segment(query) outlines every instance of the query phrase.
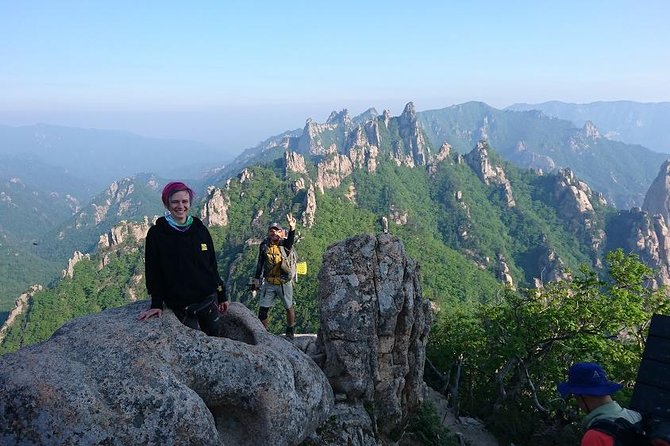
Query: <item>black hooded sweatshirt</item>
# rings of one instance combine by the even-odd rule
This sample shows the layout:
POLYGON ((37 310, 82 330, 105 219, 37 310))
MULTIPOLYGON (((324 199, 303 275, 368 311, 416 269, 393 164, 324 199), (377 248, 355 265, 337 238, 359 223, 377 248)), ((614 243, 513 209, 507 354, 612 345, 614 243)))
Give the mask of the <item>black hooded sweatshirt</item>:
POLYGON ((151 308, 162 309, 164 304, 169 308, 180 310, 189 305, 203 301, 216 292, 219 303, 227 300, 224 286, 218 272, 216 256, 211 235, 199 218, 194 217, 191 227, 183 233, 170 226, 165 217, 160 217, 147 233, 145 251, 145 262, 146 284, 148 292, 151 296, 151 308))

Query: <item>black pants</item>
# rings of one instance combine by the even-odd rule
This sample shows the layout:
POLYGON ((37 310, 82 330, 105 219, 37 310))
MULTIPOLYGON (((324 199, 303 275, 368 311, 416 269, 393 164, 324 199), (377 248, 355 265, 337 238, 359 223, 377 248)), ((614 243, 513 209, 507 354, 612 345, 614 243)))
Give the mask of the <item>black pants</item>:
POLYGON ((183 309, 178 310, 174 310, 175 314, 184 325, 197 330, 201 330, 209 336, 218 336, 220 331, 219 326, 219 311, 217 303, 217 297, 215 293, 202 301, 188 306, 183 309))

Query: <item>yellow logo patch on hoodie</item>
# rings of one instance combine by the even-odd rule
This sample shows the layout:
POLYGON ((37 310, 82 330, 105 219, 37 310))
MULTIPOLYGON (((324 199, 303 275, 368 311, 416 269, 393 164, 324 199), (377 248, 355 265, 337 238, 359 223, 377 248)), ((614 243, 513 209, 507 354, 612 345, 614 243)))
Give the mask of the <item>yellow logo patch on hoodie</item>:
POLYGON ((208 244, 202 243, 201 246, 201 251, 206 251, 208 250, 207 245, 208 244))

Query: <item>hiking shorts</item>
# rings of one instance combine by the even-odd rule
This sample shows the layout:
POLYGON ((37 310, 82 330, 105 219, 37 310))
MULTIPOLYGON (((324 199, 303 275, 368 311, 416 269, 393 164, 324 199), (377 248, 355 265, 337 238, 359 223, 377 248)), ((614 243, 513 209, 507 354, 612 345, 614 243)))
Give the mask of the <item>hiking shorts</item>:
POLYGON ((276 297, 282 300, 285 308, 290 309, 293 305, 293 286, 291 281, 283 284, 272 284, 265 281, 261 287, 260 294, 259 306, 271 308, 276 297))

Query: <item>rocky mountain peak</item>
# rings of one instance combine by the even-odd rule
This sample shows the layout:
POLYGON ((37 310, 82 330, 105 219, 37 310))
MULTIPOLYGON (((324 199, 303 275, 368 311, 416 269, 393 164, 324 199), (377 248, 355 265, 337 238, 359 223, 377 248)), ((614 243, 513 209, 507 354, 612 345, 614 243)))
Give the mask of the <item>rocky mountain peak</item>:
POLYGON ((284 157, 285 175, 291 172, 301 174, 307 174, 307 170, 304 156, 296 152, 291 151, 287 151, 284 153, 284 157))
POLYGON ((390 118, 390 113, 388 110, 384 110, 383 113, 383 121, 385 125, 385 126, 387 129, 389 124, 390 118))
POLYGON ((404 111, 398 118, 398 130, 404 146, 404 150, 398 150, 393 155, 398 164, 405 164, 411 167, 427 165, 431 158, 430 150, 425 138, 424 133, 417 119, 416 111, 413 103, 409 102, 405 107, 404 111))
POLYGON ((599 130, 594 123, 590 121, 586 121, 583 127, 582 132, 587 138, 598 139, 602 137, 599 130))
POLYGON ((359 115, 352 119, 355 124, 365 123, 371 120, 374 120, 380 115, 374 107, 371 107, 359 115))
POLYGON ((67 268, 61 272, 61 277, 68 277, 71 279, 74 275, 74 269, 75 265, 85 259, 89 259, 92 257, 88 254, 84 254, 78 251, 75 251, 67 262, 67 268))
POLYGON ((347 109, 343 109, 342 111, 338 112, 333 111, 329 116, 325 124, 341 125, 346 127, 350 127, 352 123, 351 118, 349 114, 347 109))
POLYGON ((408 102, 405 107, 401 115, 401 119, 404 120, 411 122, 416 121, 417 117, 416 113, 416 109, 413 103, 414 102, 408 102))
POLYGON ((201 211, 200 219, 208 226, 227 226, 229 222, 228 213, 231 203, 229 195, 223 189, 210 186, 207 190, 207 196, 201 211))
POLYGON ((488 152, 489 144, 484 140, 480 140, 472 151, 465 155, 465 160, 475 172, 484 184, 497 184, 501 187, 501 191, 509 208, 516 206, 510 181, 506 177, 505 171, 502 166, 491 163, 488 152))
POLYGON ((575 174, 571 169, 567 168, 559 170, 556 178, 555 197, 559 202, 561 211, 566 215, 572 215, 573 218, 581 220, 583 217, 576 215, 588 212, 592 212, 594 208, 590 200, 593 195, 588 185, 584 182, 578 179, 575 174))
MULTIPOLYGON (((317 123, 310 119, 307 120, 303 133, 298 142, 298 150, 300 153, 314 155, 325 155, 337 153, 337 144, 335 140, 329 140, 323 136, 337 131, 339 126, 338 119, 331 114, 329 118, 329 122, 322 124, 317 123)), ((341 132, 344 133, 344 128, 341 132)))
POLYGON ((652 215, 659 215, 663 216, 666 222, 670 222, 670 160, 666 160, 662 165, 657 176, 652 183, 645 197, 643 204, 642 209, 652 215))
POLYGON ((136 242, 141 242, 145 239, 147 231, 153 222, 150 222, 148 217, 145 216, 141 222, 122 221, 113 226, 108 232, 100 236, 97 247, 97 250, 113 248, 122 244, 130 239, 136 242))

